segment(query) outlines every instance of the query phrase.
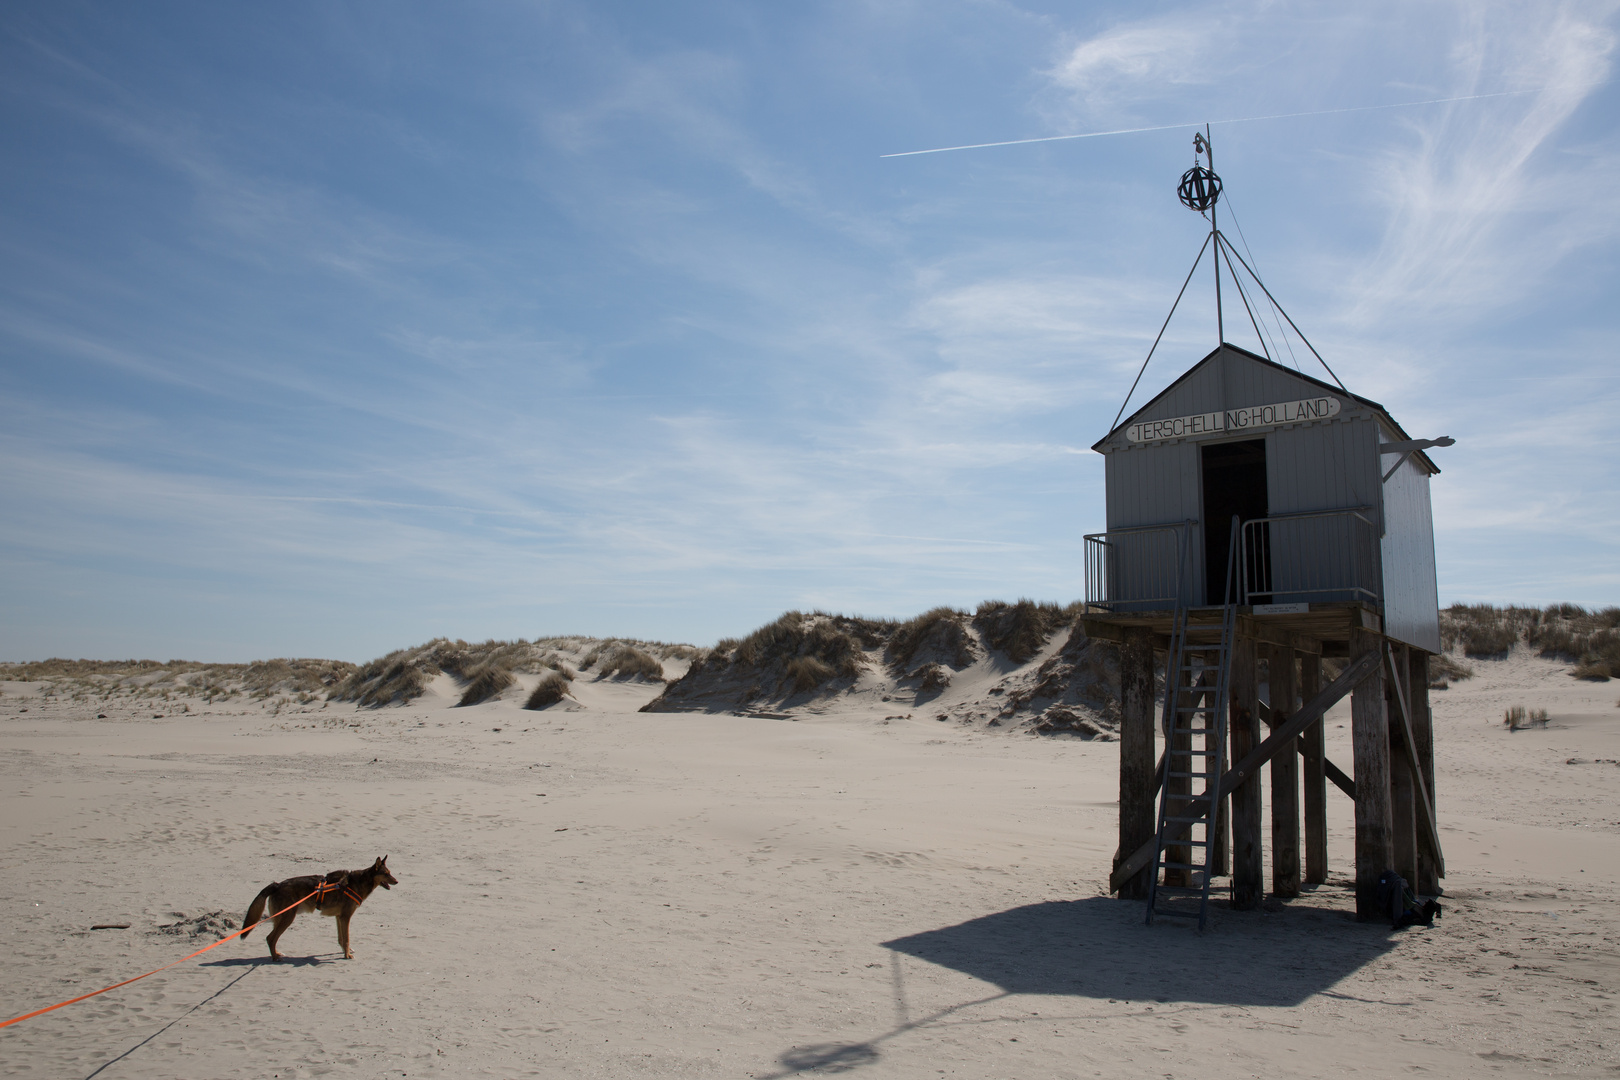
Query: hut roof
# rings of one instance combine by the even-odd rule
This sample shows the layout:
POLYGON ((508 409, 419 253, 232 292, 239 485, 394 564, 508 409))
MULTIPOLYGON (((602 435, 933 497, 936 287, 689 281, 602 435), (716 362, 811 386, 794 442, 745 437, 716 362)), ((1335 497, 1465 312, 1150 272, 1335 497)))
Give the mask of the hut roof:
MULTIPOLYGON (((1138 420, 1154 418, 1149 416, 1160 402, 1225 353, 1231 354, 1238 359, 1273 370, 1291 380, 1297 380, 1340 396, 1347 397, 1374 412, 1403 440, 1412 438, 1380 403, 1350 392, 1337 385, 1312 377, 1229 343, 1222 343, 1134 412, 1127 416, 1106 435, 1093 444, 1092 449, 1100 453, 1106 452, 1105 444, 1121 442, 1123 431, 1138 420)), ((1441 471, 1426 453, 1419 452, 1413 455, 1431 475, 1441 471)))

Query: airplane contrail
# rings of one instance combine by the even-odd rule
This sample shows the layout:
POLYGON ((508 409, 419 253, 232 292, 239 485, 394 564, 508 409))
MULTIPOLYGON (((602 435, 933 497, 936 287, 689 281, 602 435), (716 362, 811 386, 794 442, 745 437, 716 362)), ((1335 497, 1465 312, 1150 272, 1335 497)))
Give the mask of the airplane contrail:
MULTIPOLYGON (((1288 118, 1292 118, 1458 102, 1537 93, 1550 88, 1538 88, 1525 90, 1500 92, 1377 105, 1350 107, 1207 121, 1211 125, 1228 124, 1288 118)), ((894 158, 955 151, 1078 139, 1147 132, 1201 126, 1206 121, 1196 121, 1134 128, 962 145, 879 155, 882 158, 894 158)))

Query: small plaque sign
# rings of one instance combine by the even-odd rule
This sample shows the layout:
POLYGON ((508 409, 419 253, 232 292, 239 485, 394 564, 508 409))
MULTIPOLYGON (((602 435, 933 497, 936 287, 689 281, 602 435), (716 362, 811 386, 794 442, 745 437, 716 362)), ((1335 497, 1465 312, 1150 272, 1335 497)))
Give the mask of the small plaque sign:
POLYGON ((1254 615, 1271 615, 1304 614, 1309 613, 1309 603, 1300 602, 1301 603, 1260 604, 1254 605, 1252 609, 1254 615))
POLYGON ((1338 415, 1342 403, 1334 396, 1324 395, 1320 397, 1194 415, 1138 422, 1127 426, 1126 435, 1129 442, 1149 442, 1227 432, 1240 432, 1249 429, 1326 419, 1338 415))

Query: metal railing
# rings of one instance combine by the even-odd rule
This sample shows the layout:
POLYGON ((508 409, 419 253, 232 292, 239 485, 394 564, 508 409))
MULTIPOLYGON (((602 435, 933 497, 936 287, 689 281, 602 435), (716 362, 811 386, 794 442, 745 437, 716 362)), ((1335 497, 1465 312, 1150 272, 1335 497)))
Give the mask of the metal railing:
POLYGON ((1141 526, 1085 535, 1086 604, 1109 611, 1152 610, 1174 608, 1189 576, 1187 563, 1190 553, 1190 536, 1195 520, 1161 525, 1141 526))
POLYGON ((1380 566, 1377 529, 1371 507, 1362 506, 1273 516, 1243 522, 1241 565, 1243 605, 1364 600, 1376 604, 1379 599, 1380 566))

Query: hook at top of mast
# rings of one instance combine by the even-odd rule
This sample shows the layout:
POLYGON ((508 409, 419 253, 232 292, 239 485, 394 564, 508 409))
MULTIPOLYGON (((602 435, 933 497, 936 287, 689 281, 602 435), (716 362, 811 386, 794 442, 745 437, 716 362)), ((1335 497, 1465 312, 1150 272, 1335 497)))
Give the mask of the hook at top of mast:
POLYGON ((1222 183, 1218 175, 1201 163, 1200 158, 1207 154, 1212 165, 1212 149, 1209 141, 1203 133, 1194 133, 1195 165, 1183 174, 1178 189, 1179 200, 1187 207, 1202 214, 1214 206, 1218 200, 1222 190, 1222 183))

